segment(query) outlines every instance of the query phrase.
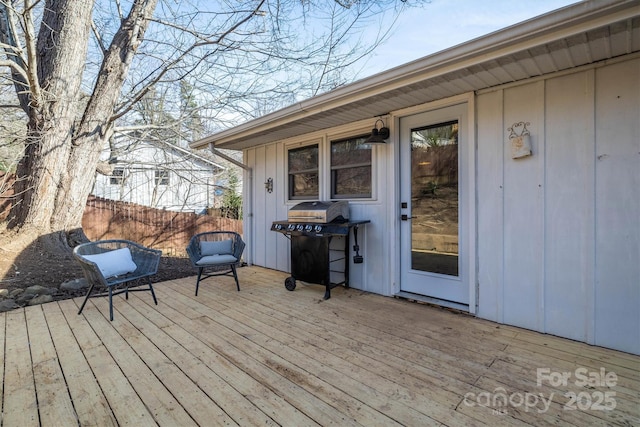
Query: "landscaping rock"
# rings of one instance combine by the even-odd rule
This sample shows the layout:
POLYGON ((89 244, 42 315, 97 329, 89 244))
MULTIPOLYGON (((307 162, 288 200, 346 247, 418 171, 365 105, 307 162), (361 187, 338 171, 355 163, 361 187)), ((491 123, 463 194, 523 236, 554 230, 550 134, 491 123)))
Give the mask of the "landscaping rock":
POLYGON ((19 305, 15 303, 15 301, 11 299, 6 299, 8 300, 1 301, 0 304, 0 312, 4 312, 12 310, 20 307, 19 305))
POLYGON ((72 292, 87 288, 89 287, 87 280, 84 278, 78 278, 80 279, 75 279, 64 282, 60 285, 60 290, 72 292))
POLYGON ((55 292, 55 291, 49 288, 42 286, 38 285, 34 285, 29 287, 24 290, 24 295, 36 296, 41 295, 50 295, 55 292))
POLYGON ((30 300, 34 298, 34 295, 33 295, 22 293, 15 298, 15 301, 19 306, 24 307, 30 300))
POLYGON ((28 301, 27 305, 31 306, 45 303, 53 301, 53 297, 50 295, 46 294, 44 295, 40 295, 35 297, 28 301))

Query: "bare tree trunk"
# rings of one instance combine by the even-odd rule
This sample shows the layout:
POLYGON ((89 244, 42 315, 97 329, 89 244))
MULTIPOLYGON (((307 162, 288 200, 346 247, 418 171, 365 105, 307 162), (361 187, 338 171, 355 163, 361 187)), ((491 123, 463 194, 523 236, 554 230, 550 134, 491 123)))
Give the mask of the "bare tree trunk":
POLYGON ((86 104, 80 102, 80 90, 87 52, 93 0, 47 0, 40 32, 38 36, 37 56, 28 61, 32 70, 37 63, 38 82, 29 81, 31 102, 27 113, 29 117, 29 136, 25 155, 18 168, 20 202, 13 206, 9 221, 10 228, 50 236, 50 242, 68 247, 86 238, 81 230, 81 222, 87 198, 91 190, 100 154, 112 132, 114 109, 133 57, 142 40, 151 15, 158 0, 136 0, 105 54, 101 69, 91 97, 86 104))
MULTIPOLYGON (((62 225, 58 223, 60 211, 56 206, 60 197, 68 193, 65 185, 69 172, 68 161, 72 147, 73 128, 78 114, 78 100, 87 51, 93 0, 59 0, 53 8, 50 0, 46 3, 36 47, 32 31, 26 30, 27 57, 30 101, 27 113, 29 118, 27 143, 24 156, 17 169, 20 199, 11 212, 10 227, 30 230, 45 234, 56 231, 66 231, 79 226, 79 222, 62 225)), ((24 12, 24 21, 29 24, 28 12, 24 12)))

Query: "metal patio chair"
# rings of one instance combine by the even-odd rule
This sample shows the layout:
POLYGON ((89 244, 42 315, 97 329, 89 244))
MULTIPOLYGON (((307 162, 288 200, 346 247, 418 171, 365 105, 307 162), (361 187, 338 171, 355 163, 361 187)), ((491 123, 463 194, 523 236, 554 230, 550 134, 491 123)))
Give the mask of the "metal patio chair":
POLYGON ((186 249, 192 264, 198 271, 195 294, 197 297, 200 281, 210 277, 224 275, 232 275, 235 279, 237 290, 240 291, 236 268, 241 262, 241 257, 246 245, 238 233, 229 231, 213 231, 200 233, 192 237, 186 249))
POLYGON ((90 286, 78 313, 81 314, 86 303, 90 297, 108 296, 110 320, 113 321, 113 296, 124 293, 128 300, 128 292, 139 291, 150 291, 154 302, 157 306, 157 301, 150 277, 157 272, 162 251, 148 248, 134 242, 126 240, 111 239, 81 244, 74 248, 73 253, 79 263, 90 286), (131 284, 142 278, 149 285, 143 288, 132 288, 131 284), (91 295, 96 286, 101 287, 108 291, 91 295))

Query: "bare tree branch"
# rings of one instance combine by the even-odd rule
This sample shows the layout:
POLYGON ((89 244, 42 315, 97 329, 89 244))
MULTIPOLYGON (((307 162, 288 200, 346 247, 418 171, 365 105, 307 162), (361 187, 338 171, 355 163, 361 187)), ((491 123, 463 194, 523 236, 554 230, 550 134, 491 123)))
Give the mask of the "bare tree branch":
MULTIPOLYGON (((148 81, 145 85, 133 98, 129 100, 128 104, 120 107, 118 112, 112 116, 110 120, 114 121, 130 111, 131 107, 141 99, 147 93, 149 89, 162 80, 163 77, 178 64, 180 64, 189 53, 195 49, 203 46, 219 44, 230 34, 253 17, 262 6, 266 0, 261 0, 254 10, 247 13, 245 17, 237 22, 225 31, 214 40, 201 39, 201 41, 196 43, 184 50, 182 54, 172 61, 166 64, 159 70, 154 70, 155 77, 148 81)), ((200 61, 204 61, 206 57, 214 54, 212 53, 203 57, 200 61)))
POLYGON ((41 102, 42 93, 38 76, 38 63, 36 47, 37 42, 34 29, 33 13, 33 9, 38 1, 34 4, 29 0, 25 0, 25 9, 23 13, 24 30, 24 34, 26 49, 26 55, 27 71, 29 86, 31 90, 31 102, 33 103, 33 107, 37 108, 41 102))

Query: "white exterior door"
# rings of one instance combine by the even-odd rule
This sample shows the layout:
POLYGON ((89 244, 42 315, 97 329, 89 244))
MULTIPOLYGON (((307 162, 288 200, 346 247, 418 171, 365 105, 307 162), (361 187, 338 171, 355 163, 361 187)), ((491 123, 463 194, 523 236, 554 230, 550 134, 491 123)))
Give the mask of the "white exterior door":
POLYGON ((470 240, 468 223, 470 210, 467 205, 469 186, 469 163, 472 151, 467 148, 470 143, 467 114, 468 107, 466 103, 400 118, 401 222, 401 291, 424 296, 446 305, 468 306, 470 297, 469 268, 468 256, 470 240))

